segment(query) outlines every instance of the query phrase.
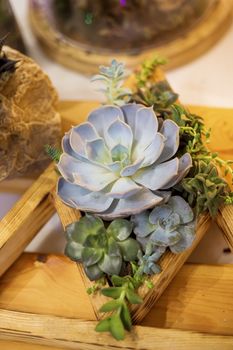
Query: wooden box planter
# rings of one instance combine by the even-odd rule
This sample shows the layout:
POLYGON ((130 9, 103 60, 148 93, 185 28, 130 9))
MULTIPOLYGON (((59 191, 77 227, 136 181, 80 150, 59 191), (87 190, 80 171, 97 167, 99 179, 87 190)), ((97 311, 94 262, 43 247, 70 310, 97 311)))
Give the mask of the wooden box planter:
MULTIPOLYGON (((225 306, 219 308, 213 305, 215 311, 210 317, 211 321, 201 322, 196 319, 194 324, 179 327, 179 323, 174 322, 176 330, 157 328, 153 326, 173 328, 173 324, 161 324, 161 313, 157 323, 146 323, 142 326, 136 326, 131 334, 126 337, 125 341, 118 342, 107 335, 99 334, 94 331, 96 321, 102 317, 98 310, 103 303, 105 297, 99 295, 89 297, 86 293, 86 289, 91 283, 87 278, 80 264, 76 265, 63 257, 49 256, 39 256, 35 255, 23 255, 3 277, 0 281, 0 338, 16 340, 74 349, 167 349, 172 346, 172 349, 232 349, 233 343, 233 315, 232 294, 233 290, 232 267, 208 267, 210 275, 208 280, 208 272, 202 279, 202 294, 207 293, 205 281, 212 285, 215 274, 227 271, 231 279, 223 277, 215 282, 221 288, 213 296, 213 303, 216 295, 220 303, 225 300, 225 306), (219 310, 227 312, 229 304, 231 312, 224 323, 219 310), (36 293, 31 294, 26 282, 31 280, 32 276, 34 283, 31 291, 36 293), (214 322, 218 324, 212 332, 210 323, 214 322), (60 302, 54 308, 54 299, 60 302), (41 292, 45 299, 41 298, 41 292)), ((4 273, 21 254, 26 246, 48 220, 56 210, 64 227, 80 217, 80 213, 76 210, 66 207, 57 197, 54 190, 56 185, 57 177, 54 165, 50 165, 46 171, 33 184, 0 223, 0 276, 4 273)), ((183 253, 177 255, 167 252, 160 262, 163 271, 159 274, 151 277, 154 285, 153 289, 148 290, 146 286, 142 286, 139 291, 145 303, 132 308, 133 321, 136 325, 149 313, 158 299, 181 268, 189 256, 206 232, 211 222, 210 215, 206 214, 199 217, 198 227, 195 241, 191 248, 183 253)), ((213 123, 224 123, 224 135, 221 134, 221 144, 217 143, 219 150, 211 144, 212 150, 223 151, 228 158, 233 155, 231 144, 232 111, 221 110, 221 119, 217 120, 220 110, 194 107, 192 111, 210 115, 206 120, 207 126, 214 125, 217 133, 217 126, 213 123)), ((99 104, 92 102, 70 102, 60 103, 60 110, 63 117, 63 127, 64 131, 84 120, 88 112, 99 104)), ((223 229, 231 247, 233 247, 233 206, 220 209, 217 221, 223 229)), ((189 277, 190 268, 195 270, 195 266, 182 268, 181 274, 186 270, 184 281, 188 287, 192 280, 192 273, 189 277)), ((173 310, 173 320, 183 311, 185 319, 185 306, 173 310)), ((195 302, 189 295, 187 306, 191 303, 195 309, 195 302)), ((209 313, 208 307, 203 306, 203 316, 209 313)), ((167 303, 171 305, 177 300, 170 298, 167 303)), ((201 279, 202 269, 198 267, 200 274, 197 278, 201 279)), ((162 78, 159 74, 156 79, 162 78)), ((174 297, 175 285, 173 291, 174 297)))

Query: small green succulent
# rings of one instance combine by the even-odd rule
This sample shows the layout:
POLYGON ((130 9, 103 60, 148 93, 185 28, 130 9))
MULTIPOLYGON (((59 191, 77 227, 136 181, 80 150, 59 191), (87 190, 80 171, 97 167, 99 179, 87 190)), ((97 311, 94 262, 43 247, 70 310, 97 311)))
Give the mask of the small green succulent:
POLYGON ((173 253, 179 253, 190 247, 195 237, 195 224, 193 211, 187 202, 181 196, 172 196, 166 204, 157 206, 151 211, 145 211, 140 214, 131 217, 131 219, 134 225, 134 232, 138 241, 139 241, 145 251, 148 244, 149 243, 153 244, 154 248, 154 252, 158 255, 158 259, 164 252, 168 246, 173 253))
POLYGON ((216 167, 213 163, 207 163, 203 161, 199 161, 198 166, 197 173, 191 177, 188 177, 182 180, 181 186, 187 192, 183 194, 186 195, 189 203, 196 208, 197 214, 198 215, 206 210, 208 210, 212 216, 216 215, 219 207, 224 201, 224 196, 226 189, 228 186, 226 181, 219 176, 218 171, 216 167))
POLYGON ((91 215, 86 215, 76 222, 69 225, 66 230, 67 244, 65 250, 66 255, 73 260, 82 262, 84 267, 85 272, 90 280, 96 280, 100 278, 105 274, 110 275, 119 275, 122 267, 123 261, 128 262, 137 260, 137 257, 140 247, 137 241, 130 237, 132 230, 132 224, 130 221, 123 219, 117 219, 111 222, 107 229, 101 219, 91 215))
POLYGON ((164 252, 166 250, 162 247, 158 247, 155 249, 154 243, 148 242, 146 245, 145 250, 145 254, 143 254, 141 250, 138 253, 138 266, 137 275, 153 275, 161 272, 161 270, 160 266, 156 263, 164 252))
POLYGON ((118 62, 114 59, 109 67, 101 66, 99 68, 100 73, 96 75, 92 78, 91 82, 98 81, 100 82, 105 86, 99 90, 104 93, 107 99, 107 103, 116 105, 121 106, 128 102, 132 93, 131 90, 123 86, 122 85, 125 78, 125 69, 123 63, 118 62))

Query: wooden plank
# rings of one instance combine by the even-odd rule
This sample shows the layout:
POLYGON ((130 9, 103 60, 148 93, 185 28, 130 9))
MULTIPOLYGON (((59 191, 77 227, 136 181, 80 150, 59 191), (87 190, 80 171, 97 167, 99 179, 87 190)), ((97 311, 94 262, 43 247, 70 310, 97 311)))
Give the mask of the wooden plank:
POLYGON ((226 240, 228 244, 232 251, 233 251, 233 205, 228 205, 230 206, 221 207, 217 216, 216 221, 218 225, 222 230, 224 234, 226 240))
POLYGON ((94 329, 96 321, 85 321, 69 318, 44 315, 30 314, 4 310, 0 310, 0 338, 34 343, 43 345, 47 345, 61 347, 69 349, 89 350, 106 349, 112 350, 121 349, 167 350, 172 348, 174 350, 192 350, 196 349, 215 350, 232 350, 233 342, 233 336, 212 335, 190 331, 173 330, 158 328, 135 326, 132 331, 132 333, 127 335, 125 340, 118 342, 107 334, 97 334, 94 329))
POLYGON ((177 328, 178 329, 199 331, 214 334, 218 334, 233 335, 233 302, 232 298, 233 292, 233 265, 209 265, 185 264, 153 308, 143 320, 142 325, 153 327, 177 328))
MULTIPOLYGON (((185 264, 169 286, 142 322, 142 325, 153 327, 172 328, 227 335, 233 335, 233 266, 229 265, 217 266, 211 266, 191 264, 185 264)), ((79 274, 75 263, 64 256, 32 254, 24 253, 6 273, 0 280, 0 308, 3 309, 29 313, 44 314, 91 320, 95 320, 95 316, 79 274)))
POLYGON ((7 350, 59 350, 62 348, 44 346, 40 345, 34 344, 29 343, 12 341, 0 340, 0 349, 7 350))
POLYGON ((20 255, 28 244, 32 239, 49 219, 55 211, 48 197, 48 194, 55 184, 57 176, 53 164, 44 172, 9 212, 0 222, 0 277, 20 255))
POLYGON ((23 311, 35 313, 43 313, 53 315, 79 318, 89 320, 95 320, 96 318, 91 305, 80 275, 75 264, 64 256, 33 254, 28 254, 24 253, 4 275, 0 280, 0 308, 12 310, 23 311))
MULTIPOLYGON (((79 211, 72 208, 67 207, 65 204, 63 204, 59 197, 56 194, 54 190, 52 193, 52 199, 55 206, 57 212, 61 220, 64 229, 71 223, 76 221, 80 219, 81 215, 79 211)), ((102 314, 98 312, 100 308, 108 299, 102 295, 98 294, 94 294, 96 295, 90 295, 89 297, 89 301, 91 304, 95 315, 97 320, 101 319, 102 314)), ((83 268, 83 265, 80 263, 78 263, 77 266, 78 271, 77 271, 81 279, 82 283, 85 288, 86 289, 92 287, 94 284, 94 282, 91 282, 87 277, 83 268)))

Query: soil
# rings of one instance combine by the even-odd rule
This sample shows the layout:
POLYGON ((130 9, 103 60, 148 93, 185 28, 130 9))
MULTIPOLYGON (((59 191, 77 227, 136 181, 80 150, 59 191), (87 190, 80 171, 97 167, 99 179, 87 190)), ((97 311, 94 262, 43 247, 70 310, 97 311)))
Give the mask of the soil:
POLYGON ((94 0, 53 0, 53 9, 56 19, 56 24, 59 30, 67 36, 74 40, 91 47, 116 51, 130 51, 132 54, 137 53, 143 48, 154 47, 167 42, 180 35, 184 35, 190 28, 197 24, 200 19, 218 0, 94 0))

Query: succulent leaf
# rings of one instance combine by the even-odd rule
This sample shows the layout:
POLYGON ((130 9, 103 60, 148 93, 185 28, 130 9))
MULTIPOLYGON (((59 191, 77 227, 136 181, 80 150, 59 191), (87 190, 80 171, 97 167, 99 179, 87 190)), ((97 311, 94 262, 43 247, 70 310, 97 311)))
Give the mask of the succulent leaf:
POLYGON ((113 337, 117 340, 123 340, 125 335, 124 327, 122 321, 119 314, 115 314, 111 316, 110 321, 110 331, 113 337))
POLYGON ((84 269, 89 279, 94 280, 99 278, 106 274, 110 276, 119 274, 121 270, 123 262, 129 262, 137 260, 138 251, 140 250, 140 246, 138 242, 130 236, 132 231, 132 223, 125 219, 117 219, 111 222, 111 224, 106 229, 103 222, 100 218, 98 218, 91 215, 86 215, 79 220, 79 221, 68 226, 66 235, 67 239, 67 243, 65 253, 70 258, 75 261, 80 261, 84 264, 84 269))
POLYGON ((165 251, 168 246, 173 253, 179 253, 190 247, 195 237, 195 221, 193 212, 188 203, 182 198, 178 196, 171 196, 167 203, 156 207, 150 212, 148 211, 132 217, 131 219, 134 224, 134 232, 138 241, 141 245, 145 253, 144 257, 140 252, 139 255, 139 263, 142 267, 144 272, 147 273, 154 270, 157 271, 157 267, 149 262, 156 262, 165 251))
POLYGON ((98 263, 99 268, 105 273, 109 275, 113 275, 114 274, 118 275, 120 272, 122 264, 122 258, 118 256, 109 256, 108 254, 104 254, 104 256, 102 260, 98 263))
POLYGON ((97 325, 95 329, 98 332, 108 332, 110 328, 110 318, 106 318, 108 319, 101 320, 97 325))
POLYGON ((107 232, 117 240, 122 241, 127 239, 130 235, 132 231, 133 226, 131 222, 127 220, 123 219, 117 219, 113 221, 112 221, 110 225, 108 226, 107 231, 107 232))
POLYGON ((120 107, 109 105, 103 106, 91 112, 87 122, 72 128, 63 139, 63 152, 57 166, 62 176, 58 184, 58 193, 62 200, 68 205, 86 212, 90 212, 106 220, 110 220, 127 217, 136 214, 153 207, 164 201, 164 195, 160 194, 161 189, 169 189, 182 180, 192 165, 192 160, 186 153, 180 158, 175 157, 179 144, 179 126, 172 120, 159 121, 152 108, 148 108, 132 103, 120 107))
POLYGON ((121 319, 125 329, 128 331, 130 331, 132 327, 132 323, 130 313, 128 308, 126 304, 127 303, 123 303, 122 305, 121 312, 121 319))
POLYGON ((140 247, 138 243, 135 239, 131 238, 129 238, 126 240, 118 243, 118 244, 121 250, 123 257, 124 260, 127 261, 133 261, 137 260, 137 256, 138 252, 140 249, 140 247))

